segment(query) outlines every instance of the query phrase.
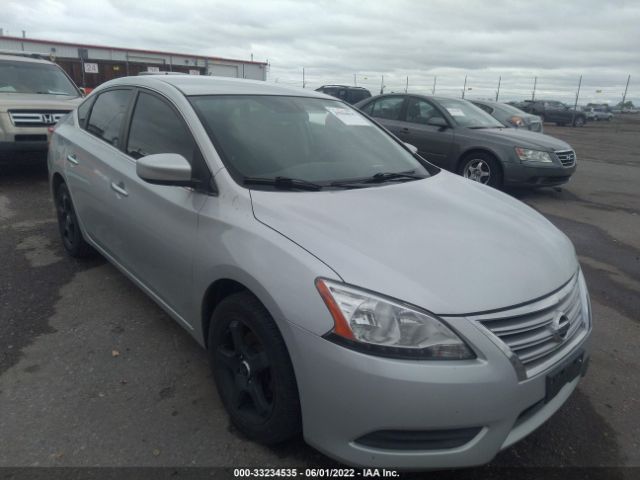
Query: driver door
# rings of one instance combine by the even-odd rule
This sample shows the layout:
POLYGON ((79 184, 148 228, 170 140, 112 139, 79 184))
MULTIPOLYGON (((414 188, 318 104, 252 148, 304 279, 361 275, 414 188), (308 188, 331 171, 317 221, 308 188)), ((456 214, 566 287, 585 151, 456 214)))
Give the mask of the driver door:
POLYGON ((128 126, 124 154, 129 160, 120 164, 112 179, 120 191, 111 193, 119 199, 118 224, 118 234, 121 240, 118 256, 124 266, 182 319, 188 318, 190 309, 194 243, 197 236, 198 214, 208 196, 186 187, 154 185, 146 182, 136 175, 136 160, 147 155, 161 153, 174 153, 182 155, 190 162, 194 176, 204 179, 208 171, 196 142, 181 115, 164 97, 156 93, 140 89, 135 100, 128 126))
POLYGON ((454 134, 452 129, 427 124, 431 118, 439 117, 446 121, 444 117, 436 107, 428 101, 414 97, 410 97, 407 102, 405 117, 399 136, 405 142, 414 145, 421 156, 430 162, 438 166, 449 169, 453 167, 452 157, 454 134))

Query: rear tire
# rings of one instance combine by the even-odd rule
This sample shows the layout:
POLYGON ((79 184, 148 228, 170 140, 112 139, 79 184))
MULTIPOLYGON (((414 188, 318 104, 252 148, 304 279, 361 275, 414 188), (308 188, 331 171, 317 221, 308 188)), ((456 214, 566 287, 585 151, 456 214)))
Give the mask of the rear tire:
POLYGON ((208 346, 210 364, 215 379, 218 392, 234 426, 250 439, 266 445, 282 442, 296 436, 301 430, 301 419, 299 397, 294 372, 286 346, 277 326, 264 306, 250 292, 241 292, 229 296, 222 300, 211 317, 208 346))
POLYGON ((583 116, 579 116, 575 118, 573 125, 575 127, 583 127, 585 123, 585 119, 583 116))
POLYGON ((501 166, 497 159, 490 154, 486 153, 473 153, 464 157, 460 163, 458 173, 464 177, 477 182, 499 189, 502 187, 503 182, 501 166))
POLYGON ((89 257, 95 254, 95 250, 87 243, 83 237, 73 203, 68 189, 65 183, 61 183, 56 189, 54 199, 57 215, 59 229, 65 251, 72 257, 77 258, 84 258, 89 257))

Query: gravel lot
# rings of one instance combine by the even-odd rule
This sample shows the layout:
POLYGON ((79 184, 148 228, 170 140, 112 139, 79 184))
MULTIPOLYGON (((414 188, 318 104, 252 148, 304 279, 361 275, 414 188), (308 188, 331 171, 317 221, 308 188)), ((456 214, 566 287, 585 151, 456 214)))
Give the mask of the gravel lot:
MULTIPOLYGON (((66 257, 59 241, 47 184, 46 167, 41 163, 20 164, 8 162, 0 166, 0 466, 316 466, 332 466, 332 462, 299 440, 274 448, 261 447, 242 438, 230 425, 214 389, 205 354, 193 340, 127 279, 101 258, 80 262, 66 257)), ((599 122, 579 129, 546 126, 546 133, 568 141, 577 151, 579 167, 571 183, 560 190, 516 191, 510 193, 540 211, 571 238, 576 247, 591 290, 595 321, 590 371, 566 405, 536 433, 496 457, 493 467, 548 466, 640 466, 640 152, 640 118, 629 117, 609 123, 599 122)), ((620 469, 607 471, 608 478, 635 478, 640 470, 620 469)), ((483 468, 464 471, 465 478, 500 475, 500 471, 483 468)))

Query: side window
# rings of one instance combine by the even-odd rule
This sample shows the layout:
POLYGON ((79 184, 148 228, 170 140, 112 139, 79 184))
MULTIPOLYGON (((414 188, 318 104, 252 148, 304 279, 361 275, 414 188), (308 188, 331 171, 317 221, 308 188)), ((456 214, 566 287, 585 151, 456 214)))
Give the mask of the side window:
POLYGON ((89 132, 117 148, 120 147, 121 140, 119 137, 122 124, 125 117, 131 93, 131 90, 112 90, 100 94, 95 101, 92 109, 86 129, 89 132))
POLYGON ((492 108, 486 105, 482 104, 477 104, 475 103, 473 104, 480 108, 486 112, 490 114, 492 114, 493 110, 492 108))
POLYGON ((131 121, 128 140, 127 154, 136 159, 152 154, 163 153, 174 153, 182 155, 193 165, 195 158, 199 155, 195 141, 184 123, 173 109, 164 101, 153 95, 141 92, 138 97, 131 121))
POLYGON ((375 101, 371 114, 374 117, 392 120, 399 120, 402 107, 404 101, 404 97, 387 97, 375 101))
POLYGON ((426 124, 430 118, 437 117, 443 117, 440 113, 433 105, 426 101, 414 98, 411 98, 408 104, 406 116, 406 120, 409 122, 421 124, 426 124))
POLYGON ((373 108, 376 102, 375 101, 371 101, 373 102, 370 102, 364 106, 360 108, 361 111, 369 115, 373 114, 372 113, 373 108))
POLYGON ((95 97, 88 99, 81 104, 78 108, 77 112, 78 120, 80 127, 84 129, 86 126, 86 121, 92 104, 94 103, 95 97))

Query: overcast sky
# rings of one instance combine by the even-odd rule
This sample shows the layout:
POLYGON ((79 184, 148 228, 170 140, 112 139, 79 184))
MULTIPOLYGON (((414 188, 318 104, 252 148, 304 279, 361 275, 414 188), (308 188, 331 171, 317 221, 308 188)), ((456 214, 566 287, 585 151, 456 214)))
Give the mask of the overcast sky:
POLYGON ((298 1, 292 0, 157 1, 95 0, 2 0, 0 26, 6 34, 19 36, 24 29, 28 37, 249 59, 252 53, 255 60, 270 62, 268 80, 302 86, 302 70, 304 66, 308 89, 327 83, 358 83, 379 94, 382 74, 387 91, 404 91, 407 79, 409 91, 431 92, 436 77, 436 93, 460 96, 467 75, 467 98, 494 98, 499 76, 502 76, 501 100, 529 98, 537 75, 537 95, 573 102, 579 78, 583 74, 581 104, 592 99, 617 103, 621 99, 628 74, 632 77, 628 97, 637 103, 640 99, 640 1, 566 0, 489 1, 419 0, 298 1))

